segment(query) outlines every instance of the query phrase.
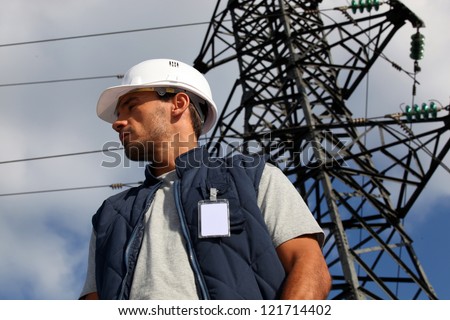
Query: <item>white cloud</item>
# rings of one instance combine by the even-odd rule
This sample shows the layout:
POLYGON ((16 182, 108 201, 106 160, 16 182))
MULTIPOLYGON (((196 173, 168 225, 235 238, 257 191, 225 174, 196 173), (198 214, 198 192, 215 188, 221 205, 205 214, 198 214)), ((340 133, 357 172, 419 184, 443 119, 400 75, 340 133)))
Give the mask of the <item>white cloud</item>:
POLYGON ((47 225, 39 212, 31 210, 24 212, 3 212, 0 216, 0 232, 2 239, 0 246, 0 253, 2 260, 0 267, 0 277, 2 281, 0 292, 0 297, 17 299, 23 297, 34 299, 63 299, 74 298, 74 292, 79 290, 77 275, 73 272, 82 262, 84 257, 80 256, 82 249, 68 250, 68 240, 61 234, 57 234, 55 229, 47 225))

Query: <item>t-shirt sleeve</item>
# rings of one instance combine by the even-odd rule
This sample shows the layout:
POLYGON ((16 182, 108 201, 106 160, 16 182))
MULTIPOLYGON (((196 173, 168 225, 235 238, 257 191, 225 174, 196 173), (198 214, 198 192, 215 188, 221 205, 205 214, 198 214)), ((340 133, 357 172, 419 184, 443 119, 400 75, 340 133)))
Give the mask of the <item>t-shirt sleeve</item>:
POLYGON ((304 235, 316 235, 319 245, 323 247, 324 237, 324 233, 299 193, 290 181, 280 169, 270 164, 266 164, 260 182, 258 194, 258 204, 261 210, 273 242, 276 247, 289 240, 304 235))
POLYGON ((84 285, 80 295, 80 297, 82 297, 87 294, 95 292, 97 292, 95 274, 95 260, 96 240, 96 236, 94 231, 93 229, 91 236, 89 244, 89 251, 88 260, 87 273, 84 285))

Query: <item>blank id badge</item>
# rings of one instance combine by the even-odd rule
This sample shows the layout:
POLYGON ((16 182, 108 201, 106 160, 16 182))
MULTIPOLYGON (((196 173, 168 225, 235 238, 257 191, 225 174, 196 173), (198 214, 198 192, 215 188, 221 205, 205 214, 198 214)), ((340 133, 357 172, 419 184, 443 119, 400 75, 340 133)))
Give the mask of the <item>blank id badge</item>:
POLYGON ((228 200, 224 199, 218 199, 213 201, 209 200, 203 200, 198 202, 198 208, 199 234, 199 238, 220 237, 230 237, 230 224, 229 205, 228 200))

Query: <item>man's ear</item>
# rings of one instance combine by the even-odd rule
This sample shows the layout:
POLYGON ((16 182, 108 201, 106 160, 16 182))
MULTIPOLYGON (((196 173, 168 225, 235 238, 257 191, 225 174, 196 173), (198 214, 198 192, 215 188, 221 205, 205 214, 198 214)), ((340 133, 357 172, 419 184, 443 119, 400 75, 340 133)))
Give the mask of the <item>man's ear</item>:
POLYGON ((189 108, 190 100, 189 96, 185 93, 183 92, 179 92, 174 96, 173 101, 172 115, 176 117, 180 116, 189 108))

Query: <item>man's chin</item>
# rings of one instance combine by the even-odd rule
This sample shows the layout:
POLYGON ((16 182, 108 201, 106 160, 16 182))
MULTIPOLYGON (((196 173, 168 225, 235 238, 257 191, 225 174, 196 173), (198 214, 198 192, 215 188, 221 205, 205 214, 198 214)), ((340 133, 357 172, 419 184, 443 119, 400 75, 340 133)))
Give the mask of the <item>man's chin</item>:
POLYGON ((125 144, 124 147, 125 154, 128 159, 132 161, 141 162, 147 162, 151 160, 150 158, 149 160, 148 154, 141 144, 134 144, 128 143, 130 144, 125 144))
POLYGON ((125 154, 128 159, 132 161, 139 162, 149 162, 150 160, 146 153, 131 152, 127 152, 127 150, 125 150, 125 154))

